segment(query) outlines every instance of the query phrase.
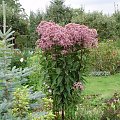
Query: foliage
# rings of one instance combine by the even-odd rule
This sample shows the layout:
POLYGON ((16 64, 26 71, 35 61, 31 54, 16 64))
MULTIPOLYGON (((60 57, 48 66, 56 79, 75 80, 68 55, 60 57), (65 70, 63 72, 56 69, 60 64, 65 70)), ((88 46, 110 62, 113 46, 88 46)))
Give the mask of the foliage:
POLYGON ((30 13, 29 20, 30 23, 29 28, 29 41, 31 42, 28 42, 28 47, 30 48, 34 48, 35 46, 36 39, 38 39, 38 36, 36 32, 37 24, 38 26, 39 22, 41 22, 44 17, 44 13, 40 12, 42 11, 37 11, 35 14, 32 10, 30 13))
POLYGON ((8 115, 9 117, 9 108, 11 108, 12 104, 12 93, 14 90, 16 86, 18 86, 22 83, 26 81, 25 77, 29 75, 32 70, 30 67, 30 69, 26 68, 22 70, 23 69, 16 69, 16 67, 14 67, 11 69, 10 70, 11 56, 13 52, 12 49, 13 45, 14 45, 12 41, 15 38, 10 36, 12 36, 14 32, 11 28, 7 30, 7 33, 6 30, 6 21, 5 6, 3 1, 3 3, 3 32, 0 30, 1 45, 0 50, 0 65, 1 63, 0 70, 0 78, 1 82, 0 80, 1 85, 0 100, 0 114, 1 120, 7 119, 7 116, 9 119, 8 115))
POLYGON ((113 15, 114 18, 116 22, 115 26, 115 30, 116 34, 120 39, 120 11, 118 9, 113 15))
POLYGON ((52 0, 50 5, 47 9, 46 11, 45 20, 48 20, 52 21, 61 25, 64 25, 71 22, 72 15, 72 11, 71 8, 65 6, 64 4, 64 0, 52 0))
POLYGON ((103 41, 107 39, 111 39, 115 40, 118 39, 119 35, 119 34, 116 28, 118 28, 117 25, 119 26, 118 23, 119 23, 114 16, 112 16, 106 15, 101 12, 96 12, 98 11, 86 13, 85 14, 84 9, 80 8, 82 9, 73 9, 73 13, 72 22, 78 23, 80 24, 84 24, 91 27, 91 28, 95 28, 97 31, 98 32, 100 41, 103 41))
MULTIPOLYGON (((16 14, 17 13, 22 11, 21 5, 19 1, 20 0, 4 0, 5 1, 6 4, 7 2, 7 6, 12 7, 15 12, 16 10, 16 14)), ((1 5, 3 0, 1 0, 0 0, 0 3, 1 5)))
MULTIPOLYGON (((16 32, 11 36, 14 36, 14 41, 13 39, 14 47, 15 48, 19 48, 17 47, 21 48, 20 44, 19 46, 20 41, 19 43, 20 40, 22 44, 24 40, 26 45, 28 43, 26 43, 28 39, 26 36, 28 35, 28 21, 26 13, 25 13, 23 8, 21 8, 21 5, 18 0, 6 0, 7 5, 6 8, 6 14, 7 24, 6 22, 7 26, 6 24, 7 29, 11 27, 12 27, 12 29, 16 32), (25 36, 22 36, 22 38, 19 36, 23 35, 25 36)), ((0 30, 2 31, 3 26, 2 23, 3 16, 2 14, 3 10, 2 9, 2 5, 0 5, 0 10, 1 8, 0 15, 0 30)), ((23 45, 22 46, 23 48, 23 45)))
POLYGON ((93 69, 91 70, 95 71, 99 71, 98 72, 102 71, 111 72, 109 73, 114 74, 116 71, 118 64, 120 60, 120 56, 118 50, 118 49, 115 45, 114 41, 110 40, 105 43, 100 43, 98 47, 98 48, 95 49, 91 51, 91 62, 93 69))
POLYGON ((57 119, 61 113, 61 115, 62 120, 66 119, 64 115, 69 114, 69 118, 74 118, 76 109, 76 105, 79 103, 80 95, 82 94, 80 94, 83 89, 84 78, 83 75, 85 66, 84 61, 84 57, 88 50, 84 48, 95 47, 97 44, 97 40, 96 36, 97 34, 95 30, 94 29, 90 29, 86 26, 84 26, 77 24, 69 24, 64 27, 62 27, 52 22, 50 22, 42 21, 37 28, 37 31, 41 38, 37 41, 38 47, 42 48, 41 65, 42 69, 41 70, 43 71, 44 79, 43 77, 46 87, 46 89, 51 91, 51 95, 53 100, 53 110, 57 117, 57 119), (71 112, 71 108, 74 112, 75 113, 71 114, 70 115, 71 112))
POLYGON ((27 87, 21 87, 23 88, 18 88, 14 91, 16 92, 13 92, 13 104, 12 108, 13 106, 12 112, 14 116, 22 118, 26 116, 26 115, 29 110, 29 103, 30 101, 29 96, 29 92, 27 87))
MULTIPOLYGON (((11 67, 16 66, 18 68, 23 68, 27 67, 27 63, 30 56, 31 57, 33 53, 33 51, 27 50, 21 51, 18 49, 14 49, 13 52, 11 60, 11 64, 10 67, 13 68, 11 67)), ((32 67, 32 66, 31 65, 31 67, 32 67)))
POLYGON ((103 115, 101 119, 102 120, 119 120, 120 118, 120 95, 117 93, 115 93, 112 98, 106 101, 104 105, 103 114, 103 115))
POLYGON ((102 102, 103 100, 98 96, 100 95, 86 95, 88 96, 83 95, 82 98, 81 104, 77 106, 77 110, 75 119, 73 120, 100 120, 100 119, 102 115, 103 114, 101 104, 102 106, 102 102))
POLYGON ((37 92, 35 93, 30 90, 27 86, 22 86, 24 87, 18 88, 16 89, 14 93, 13 91, 13 100, 12 113, 14 117, 18 117, 22 119, 26 118, 28 120, 28 119, 31 120, 40 120, 44 119, 51 120, 54 118, 54 114, 53 116, 51 109, 52 109, 52 101, 51 99, 43 98, 45 95, 39 92, 37 92), (37 98, 37 101, 35 102, 31 101, 34 100, 37 98))
MULTIPOLYGON (((6 22, 5 5, 3 1, 3 33, 0 29, 0 38, 2 39, 0 42, 0 91, 0 119, 3 120, 21 120, 19 119, 26 120, 24 119, 29 120, 32 118, 29 118, 28 114, 31 110, 32 112, 32 116, 36 116, 36 114, 38 114, 36 110, 37 110, 40 105, 38 103, 38 99, 39 99, 45 96, 44 95, 42 92, 36 92, 32 91, 32 88, 21 87, 21 84, 25 83, 27 80, 27 78, 33 70, 33 68, 16 68, 15 66, 11 68, 10 69, 12 55, 13 51, 12 47, 14 45, 12 41, 15 38, 10 36, 12 36, 14 32, 10 27, 6 33, 6 22), (17 90, 16 88, 17 86, 17 90)), ((45 112, 42 111, 42 115, 45 115, 45 112)), ((39 113, 40 114, 41 114, 40 110, 39 113)))
POLYGON ((43 83, 44 83, 42 79, 44 78, 42 77, 44 77, 42 73, 43 71, 41 69, 41 64, 40 66, 41 60, 41 55, 39 51, 40 50, 35 50, 35 53, 27 59, 27 66, 31 67, 34 66, 34 70, 32 74, 28 77, 28 80, 27 85, 32 86, 33 86, 33 90, 37 91, 42 90, 43 90, 43 83))

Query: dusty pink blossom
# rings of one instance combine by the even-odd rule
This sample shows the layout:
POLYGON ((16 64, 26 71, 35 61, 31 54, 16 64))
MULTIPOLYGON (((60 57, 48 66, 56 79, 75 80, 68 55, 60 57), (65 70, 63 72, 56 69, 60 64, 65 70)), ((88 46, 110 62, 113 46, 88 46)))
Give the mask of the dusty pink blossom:
POLYGON ((57 46, 58 46, 62 49, 60 49, 61 54, 65 53, 62 51, 72 48, 74 48, 79 45, 79 48, 87 48, 96 47, 98 43, 97 36, 97 31, 94 29, 90 29, 86 26, 85 25, 81 25, 73 23, 70 23, 66 25, 63 27, 58 25, 53 22, 49 22, 43 21, 38 25, 36 32, 37 30, 38 34, 39 36, 40 34, 40 38, 37 42, 38 47, 39 47, 43 50, 50 50, 57 46))
POLYGON ((83 84, 80 82, 75 82, 73 85, 73 89, 75 90, 79 90, 77 89, 82 90, 84 89, 84 88, 83 84))
POLYGON ((66 50, 62 50, 61 53, 63 55, 67 54, 69 52, 66 50))

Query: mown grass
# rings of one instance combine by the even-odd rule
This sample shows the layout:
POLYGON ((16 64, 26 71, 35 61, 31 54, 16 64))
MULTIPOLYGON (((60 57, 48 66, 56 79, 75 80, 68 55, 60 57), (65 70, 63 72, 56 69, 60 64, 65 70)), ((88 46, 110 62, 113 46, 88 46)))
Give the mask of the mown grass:
POLYGON ((119 74, 108 76, 97 77, 89 76, 91 77, 86 77, 87 83, 86 81, 85 88, 85 89, 83 93, 88 95, 95 94, 100 94, 102 98, 106 98, 110 97, 116 92, 120 93, 120 73, 117 73, 119 74))

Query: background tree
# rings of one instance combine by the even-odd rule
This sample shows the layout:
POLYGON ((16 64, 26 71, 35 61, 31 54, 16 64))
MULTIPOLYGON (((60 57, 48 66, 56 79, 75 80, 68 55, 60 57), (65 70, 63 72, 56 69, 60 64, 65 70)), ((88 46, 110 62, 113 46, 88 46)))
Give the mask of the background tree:
POLYGON ((36 39, 38 39, 38 35, 36 34, 36 30, 37 26, 39 23, 40 22, 41 22, 44 17, 44 13, 42 13, 42 12, 38 10, 35 14, 33 11, 30 12, 29 21, 30 22, 29 27, 29 41, 30 41, 28 45, 30 48, 34 48, 35 46, 36 39))
POLYGON ((46 19, 49 20, 56 22, 54 23, 60 23, 58 24, 64 25, 71 22, 72 15, 72 11, 70 7, 66 7, 64 4, 64 0, 52 0, 50 6, 47 8, 46 13, 46 19))
POLYGON ((116 22, 117 22, 113 16, 106 15, 101 12, 96 11, 89 13, 85 13, 83 9, 82 11, 78 9, 77 10, 73 10, 73 14, 72 21, 73 22, 81 24, 84 24, 91 27, 91 28, 95 28, 98 32, 100 41, 101 40, 108 39, 116 39, 117 35, 115 31, 116 31, 116 22))
MULTIPOLYGON (((15 43, 16 43, 14 47, 17 48, 15 47, 19 48, 22 48, 23 44, 26 46, 27 42, 28 26, 28 19, 26 14, 23 8, 22 9, 20 2, 19 4, 19 0, 6 0, 7 8, 6 6, 7 20, 7 28, 12 26, 13 30, 15 30, 16 31, 13 36, 15 37, 14 42, 15 43), (21 40, 21 36, 22 34, 22 38, 21 40), (24 43, 23 41, 24 38, 24 43)), ((0 28, 2 31, 2 18, 3 20, 2 11, 2 4, 0 7, 1 11, 0 12, 0 28)), ((0 3, 2 3, 2 0, 0 0, 0 3)))

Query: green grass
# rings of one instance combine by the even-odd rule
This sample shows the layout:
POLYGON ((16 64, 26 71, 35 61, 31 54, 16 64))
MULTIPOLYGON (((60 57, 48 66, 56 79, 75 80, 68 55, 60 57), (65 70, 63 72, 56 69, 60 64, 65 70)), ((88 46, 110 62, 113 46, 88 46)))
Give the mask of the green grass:
POLYGON ((107 98, 112 96, 115 92, 119 92, 120 94, 120 73, 118 74, 109 76, 105 77, 106 76, 98 77, 88 77, 86 78, 87 82, 85 85, 85 89, 83 93, 88 95, 95 94, 101 94, 102 99, 103 98, 107 98))

